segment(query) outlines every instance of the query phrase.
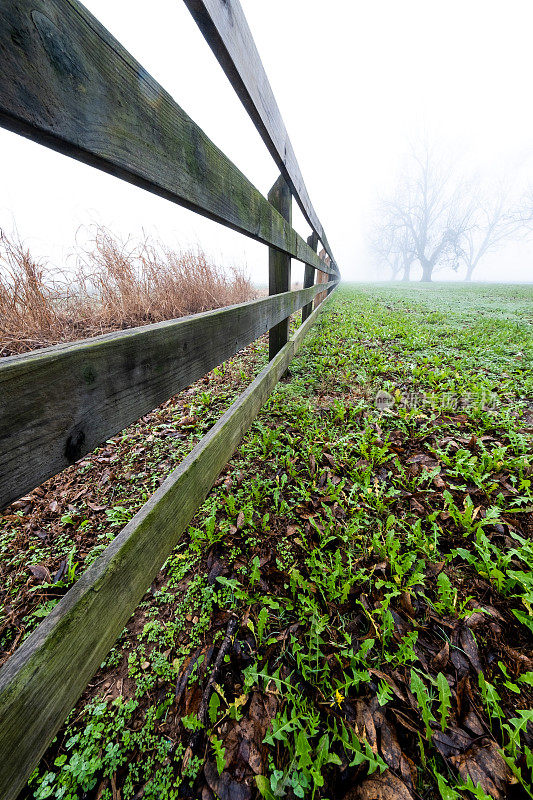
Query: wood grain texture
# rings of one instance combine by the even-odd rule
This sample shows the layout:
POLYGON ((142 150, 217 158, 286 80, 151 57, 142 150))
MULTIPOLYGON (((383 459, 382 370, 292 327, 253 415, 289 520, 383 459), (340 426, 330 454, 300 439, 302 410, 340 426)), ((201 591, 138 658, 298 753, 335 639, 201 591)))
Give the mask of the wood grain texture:
POLYGON ((74 462, 98 445, 199 378, 303 306, 317 291, 313 289, 292 292, 191 316, 43 349, 24 355, 0 359, 0 506, 3 507, 74 462))
MULTIPOLYGON (((274 248, 269 248, 269 296, 289 291, 291 286, 291 257, 274 248)), ((291 190, 284 177, 280 175, 272 187, 268 195, 268 200, 287 221, 292 225, 292 201, 291 190)), ((288 341, 290 318, 288 317, 270 328, 269 335, 269 361, 275 356, 288 341)))
POLYGON ((184 0, 188 8, 229 79, 290 187, 303 213, 336 266, 326 235, 311 202, 288 134, 239 0, 184 0))
MULTIPOLYGON (((0 125, 184 206, 304 261, 312 257, 305 242, 270 205, 264 197, 158 84, 84 7, 75 0, 0 0, 0 125)), ((333 274, 335 270, 321 266, 333 274)))
POLYGON ((175 546, 217 477, 302 343, 305 336, 325 305, 297 329, 297 333, 260 374, 114 540, 0 670, 0 798, 14 800, 90 679, 102 662, 160 568, 175 546))
MULTIPOLYGON (((306 264, 304 270, 304 281, 303 288, 309 288, 313 286, 315 278, 315 270, 313 266, 306 264)), ((318 235, 314 232, 307 238, 307 244, 316 252, 318 245, 318 235)), ((311 302, 302 307, 302 321, 305 321, 309 317, 312 312, 312 302, 311 302)))
POLYGON ((314 308, 316 309, 324 300, 327 294, 327 281, 323 280, 323 273, 319 272, 316 277, 316 282, 315 287, 320 286, 321 291, 315 296, 314 301, 314 308))

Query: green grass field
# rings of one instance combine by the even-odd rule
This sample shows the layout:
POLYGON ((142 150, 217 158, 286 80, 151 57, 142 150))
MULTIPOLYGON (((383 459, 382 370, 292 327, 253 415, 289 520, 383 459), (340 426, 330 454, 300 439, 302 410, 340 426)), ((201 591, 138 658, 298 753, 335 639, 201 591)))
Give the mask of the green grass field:
MULTIPOLYGON (((36 772, 24 796, 38 800, 145 800, 279 798, 382 800, 533 797, 533 453, 533 285, 342 285, 199 513, 36 772)), ((131 469, 120 478, 97 536, 112 536, 142 500, 147 479, 131 469)), ((207 423, 224 390, 223 371, 220 383, 195 388, 185 412, 207 423)), ((71 542, 84 519, 82 497, 64 525, 71 542)), ((3 526, 6 543, 19 522, 11 517, 3 526)), ((142 475, 150 472, 159 456, 151 451, 142 475)), ((265 362, 263 344, 254 354, 255 367, 265 362)))

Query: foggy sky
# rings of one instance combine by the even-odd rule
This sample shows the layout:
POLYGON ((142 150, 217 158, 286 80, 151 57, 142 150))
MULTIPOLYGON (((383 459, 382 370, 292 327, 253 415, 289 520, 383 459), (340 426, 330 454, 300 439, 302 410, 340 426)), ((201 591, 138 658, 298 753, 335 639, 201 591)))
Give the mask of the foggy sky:
MULTIPOLYGON (((241 0, 291 139, 314 207, 325 229, 344 278, 358 281, 388 276, 376 273, 367 252, 365 235, 377 196, 391 188, 410 139, 422 132, 457 156, 459 172, 472 170, 496 178, 512 176, 521 185, 533 184, 533 107, 530 101, 532 6, 530 0, 403 0, 376 0, 372 2, 301 0, 241 0)), ((103 223, 122 236, 150 232, 176 248, 200 242, 215 258, 226 263, 245 264, 256 282, 267 281, 267 248, 153 195, 0 129, 0 164, 1 170, 0 225, 9 231, 15 226, 36 255, 64 265, 76 236, 83 243, 93 222, 103 223)), ((277 168, 182 1, 88 0, 85 4, 265 195, 277 176, 277 168)), ((505 248, 483 260, 475 274, 477 280, 533 280, 533 245, 525 242, 505 248)), ((294 226, 304 236, 310 231, 294 203, 294 226)), ((293 260, 294 279, 303 275, 303 266, 293 260)), ((436 278, 455 276, 438 272, 436 278)))

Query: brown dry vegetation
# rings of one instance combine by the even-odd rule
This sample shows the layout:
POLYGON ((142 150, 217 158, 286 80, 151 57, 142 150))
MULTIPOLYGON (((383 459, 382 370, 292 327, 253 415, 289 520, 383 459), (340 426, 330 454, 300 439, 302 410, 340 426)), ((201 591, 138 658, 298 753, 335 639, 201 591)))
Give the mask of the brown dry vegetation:
POLYGON ((242 270, 235 268, 228 273, 221 267, 210 262, 202 248, 176 251, 146 237, 139 241, 122 241, 105 228, 100 227, 96 229, 91 249, 77 253, 75 270, 68 274, 55 267, 38 262, 23 243, 0 230, 0 356, 11 355, 50 345, 199 312, 248 300, 254 296, 253 286, 242 270))

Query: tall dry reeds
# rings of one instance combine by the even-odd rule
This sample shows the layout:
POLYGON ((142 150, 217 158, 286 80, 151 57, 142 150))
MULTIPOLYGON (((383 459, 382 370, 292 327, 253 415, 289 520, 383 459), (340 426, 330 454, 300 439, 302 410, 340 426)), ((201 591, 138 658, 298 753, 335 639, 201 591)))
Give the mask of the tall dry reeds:
POLYGON ((254 295, 252 284, 240 269, 228 271, 212 263, 200 248, 177 252, 147 238, 139 242, 130 240, 123 242, 106 229, 98 227, 91 248, 77 254, 76 267, 70 274, 36 261, 20 241, 0 231, 0 356, 10 355, 53 344, 186 315, 251 299, 254 295))

